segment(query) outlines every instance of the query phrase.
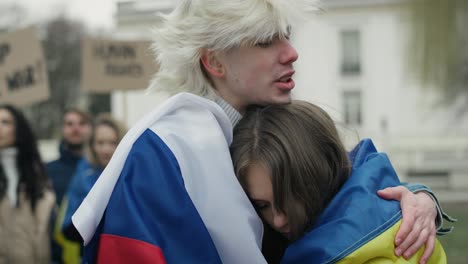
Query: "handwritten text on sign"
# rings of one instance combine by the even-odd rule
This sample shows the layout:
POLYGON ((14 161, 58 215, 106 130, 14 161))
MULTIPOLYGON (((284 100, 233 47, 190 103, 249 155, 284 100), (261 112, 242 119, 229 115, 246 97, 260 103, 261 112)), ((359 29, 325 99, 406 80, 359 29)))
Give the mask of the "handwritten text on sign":
POLYGON ((11 33, 7 33, 0 35, 0 103, 11 103, 17 105, 26 105, 45 100, 49 98, 49 91, 47 73, 45 62, 41 45, 37 37, 37 31, 33 28, 28 28, 11 33))
POLYGON ((95 39, 88 38, 83 41, 82 85, 83 89, 93 92, 109 92, 114 90, 145 89, 148 85, 150 80, 157 70, 156 64, 154 62, 153 56, 149 49, 150 43, 145 41, 122 41, 95 39))

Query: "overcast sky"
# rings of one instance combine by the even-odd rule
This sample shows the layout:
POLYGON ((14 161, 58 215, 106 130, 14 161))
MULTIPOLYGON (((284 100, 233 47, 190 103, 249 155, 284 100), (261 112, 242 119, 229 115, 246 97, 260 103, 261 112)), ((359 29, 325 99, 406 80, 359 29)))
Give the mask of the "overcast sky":
POLYGON ((34 23, 45 20, 49 17, 63 13, 68 17, 82 21, 91 28, 113 28, 113 16, 115 12, 117 0, 0 0, 4 3, 16 3, 24 7, 27 13, 26 21, 34 23))

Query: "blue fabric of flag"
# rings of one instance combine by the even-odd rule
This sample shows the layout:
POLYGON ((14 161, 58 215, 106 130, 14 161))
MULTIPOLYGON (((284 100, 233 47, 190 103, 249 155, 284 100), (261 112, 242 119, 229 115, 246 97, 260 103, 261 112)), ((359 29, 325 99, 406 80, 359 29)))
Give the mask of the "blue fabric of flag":
MULTIPOLYGON (((135 143, 129 154, 129 158, 124 167, 110 199, 100 230, 102 234, 107 234, 129 238, 146 242, 161 248, 167 263, 221 263, 215 247, 205 226, 186 191, 178 163, 171 151, 159 137, 152 130, 146 130, 135 143)), ((87 249, 85 258, 91 263, 97 249, 87 249)), ((108 252, 112 254, 119 254, 119 252, 108 252)))
POLYGON ((281 263, 334 263, 342 259, 401 220, 400 202, 384 200, 377 196, 377 191, 389 187, 399 186, 400 182, 390 162, 384 153, 378 153, 371 140, 367 139, 362 141, 349 155, 353 166, 350 177, 321 215, 312 229, 305 236, 288 247, 281 263))

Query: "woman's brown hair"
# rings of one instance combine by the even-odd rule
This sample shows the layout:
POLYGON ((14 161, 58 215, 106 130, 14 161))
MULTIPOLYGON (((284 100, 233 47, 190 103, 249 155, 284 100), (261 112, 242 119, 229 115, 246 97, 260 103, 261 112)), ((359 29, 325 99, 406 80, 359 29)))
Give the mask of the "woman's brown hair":
POLYGON ((252 108, 248 110, 245 116, 234 129, 234 138, 231 147, 231 152, 235 171, 241 185, 245 186, 245 175, 251 165, 260 163, 270 170, 273 189, 275 209, 285 214, 288 218, 288 222, 291 229, 292 240, 298 239, 313 225, 318 217, 349 176, 350 170, 350 162, 333 120, 326 112, 319 107, 310 103, 302 101, 293 101, 291 104, 252 108))

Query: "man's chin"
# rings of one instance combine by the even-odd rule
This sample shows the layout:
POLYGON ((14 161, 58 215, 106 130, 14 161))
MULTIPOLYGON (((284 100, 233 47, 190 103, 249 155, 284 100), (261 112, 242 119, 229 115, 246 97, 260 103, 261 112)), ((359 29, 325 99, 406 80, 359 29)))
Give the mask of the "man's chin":
POLYGON ((83 149, 84 145, 84 143, 80 142, 76 143, 72 142, 66 142, 66 146, 69 150, 74 151, 81 151, 83 149))
POLYGON ((273 103, 274 104, 287 104, 291 103, 292 100, 291 93, 287 94, 284 94, 276 98, 275 99, 273 103))

